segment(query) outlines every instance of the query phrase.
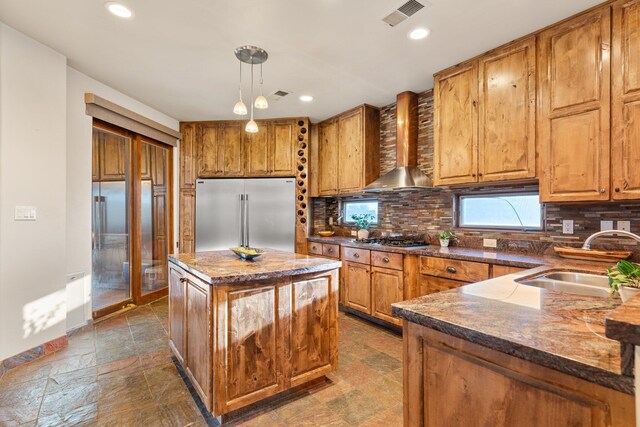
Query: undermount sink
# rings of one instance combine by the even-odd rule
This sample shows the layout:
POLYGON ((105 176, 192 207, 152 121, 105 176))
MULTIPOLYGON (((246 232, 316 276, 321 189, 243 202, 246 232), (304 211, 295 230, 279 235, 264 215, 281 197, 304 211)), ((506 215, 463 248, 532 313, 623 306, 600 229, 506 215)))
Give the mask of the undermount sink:
POLYGON ((563 292, 589 296, 608 297, 609 293, 608 276, 565 271, 563 272, 555 272, 531 279, 526 279, 520 282, 521 284, 563 292))

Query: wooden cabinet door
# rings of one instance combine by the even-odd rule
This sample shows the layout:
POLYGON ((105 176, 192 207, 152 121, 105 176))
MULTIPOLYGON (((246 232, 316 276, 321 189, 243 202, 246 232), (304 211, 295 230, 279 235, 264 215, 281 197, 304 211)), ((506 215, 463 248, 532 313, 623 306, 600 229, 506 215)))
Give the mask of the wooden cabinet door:
POLYGON ((128 151, 129 149, 130 139, 110 132, 100 132, 100 181, 121 181, 126 179, 129 154, 128 151))
POLYGON ((149 144, 142 143, 141 146, 140 169, 141 177, 142 180, 148 180, 152 179, 151 166, 151 149, 149 144))
POLYGON ((218 164, 218 156, 219 140, 218 135, 219 129, 217 124, 201 124, 199 127, 197 154, 197 177, 205 178, 219 176, 221 172, 221 165, 218 164))
POLYGON ((195 252, 195 190, 181 190, 179 197, 180 212, 179 221, 179 231, 180 239, 179 252, 184 253, 191 253, 195 252))
POLYGON ((640 141, 640 1, 636 0, 616 2, 613 7, 612 62, 612 139, 611 143, 613 200, 640 199, 640 141))
POLYGON ((318 185, 318 191, 320 195, 336 195, 338 191, 338 126, 335 120, 329 121, 320 123, 318 126, 318 185))
POLYGON ((219 126, 218 133, 219 142, 218 153, 218 167, 222 176, 243 176, 244 172, 244 161, 242 136, 244 131, 242 123, 223 123, 219 126))
POLYGON ((478 94, 478 69, 477 62, 470 62, 455 67, 435 77, 434 86, 434 185, 447 185, 477 182, 478 124, 477 98, 478 94))
POLYGON ((169 335, 170 343, 177 358, 183 363, 186 355, 185 339, 186 329, 186 315, 185 311, 186 305, 186 280, 183 271, 170 264, 168 297, 169 311, 169 335))
POLYGON ((293 122, 279 123, 277 122, 270 125, 271 127, 269 138, 270 162, 270 175, 275 176, 295 176, 296 172, 295 167, 295 149, 296 145, 294 127, 293 122))
POLYGON ((371 307, 372 315, 388 322, 398 325, 402 325, 402 320, 392 316, 391 311, 391 304, 397 302, 404 300, 403 271, 377 267, 372 267, 371 272, 371 276, 372 302, 371 307))
POLYGON ((536 139, 535 134, 535 87, 536 50, 535 37, 531 37, 499 49, 481 57, 478 61, 479 79, 479 119, 478 142, 478 177, 480 182, 531 178, 535 176, 536 139))
POLYGON ((417 293, 416 297, 457 288, 465 285, 469 283, 455 280, 432 276, 424 275, 421 274, 418 279, 417 289, 417 293))
POLYGON ((330 372, 338 350, 332 346, 332 335, 338 332, 332 328, 336 321, 338 281, 337 274, 325 274, 306 280, 299 280, 292 283, 291 290, 292 294, 290 299, 292 303, 291 312, 291 386, 295 387, 308 381, 308 376, 322 370, 330 372))
POLYGON ((186 370, 196 390, 209 410, 212 410, 212 396, 211 392, 212 376, 211 356, 212 340, 211 319, 211 306, 209 298, 209 286, 201 283, 194 278, 188 276, 187 287, 187 339, 186 370))
POLYGON ((346 193, 358 191, 363 187, 363 167, 364 163, 363 130, 363 122, 362 109, 358 109, 351 114, 340 117, 338 121, 338 191, 342 193, 346 193))
POLYGON ((100 167, 99 163, 100 159, 100 134, 97 132, 93 132, 92 143, 92 181, 99 181, 100 177, 100 167))
POLYGON ((269 176, 269 145, 268 141, 269 127, 265 122, 259 122, 258 125, 259 131, 256 133, 245 133, 246 172, 246 176, 269 176))
POLYGON ((180 189, 195 189, 196 169, 195 171, 196 141, 196 129, 195 124, 188 124, 180 126, 183 138, 180 142, 179 148, 180 168, 180 189))
POLYGON ((349 262, 344 262, 343 273, 343 283, 345 287, 345 305, 350 308, 360 311, 366 314, 371 314, 371 288, 370 267, 367 265, 349 262))
POLYGON ((610 138, 610 8, 603 7, 543 31, 539 38, 539 72, 538 97, 540 105, 538 128, 540 132, 540 194, 542 202, 583 201, 609 200, 610 138))

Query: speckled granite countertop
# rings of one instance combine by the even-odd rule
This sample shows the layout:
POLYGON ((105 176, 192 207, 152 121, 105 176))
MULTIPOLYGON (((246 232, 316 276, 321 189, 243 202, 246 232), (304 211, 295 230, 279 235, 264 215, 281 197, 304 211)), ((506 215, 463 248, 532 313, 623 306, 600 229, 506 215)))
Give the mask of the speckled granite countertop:
POLYGON ((377 244, 368 244, 355 241, 354 238, 335 236, 330 237, 312 236, 307 239, 312 242, 338 244, 342 246, 359 248, 414 255, 420 255, 471 261, 480 262, 484 262, 509 266, 525 268, 531 268, 543 265, 554 263, 554 258, 550 257, 536 256, 513 253, 492 251, 455 247, 444 248, 436 245, 419 247, 409 247, 407 248, 388 246, 377 244))
POLYGON ((630 394, 634 394, 633 378, 622 374, 620 342, 605 337, 605 317, 621 304, 621 299, 584 296, 523 285, 518 281, 555 270, 568 269, 602 274, 608 263, 571 261, 558 258, 552 264, 529 270, 394 304, 393 314, 407 320, 496 350, 547 367, 630 394))
POLYGON ((619 307, 607 315, 605 322, 606 328, 606 335, 610 338, 629 344, 640 346, 640 294, 629 300, 619 307))
POLYGON ((266 249, 266 253, 252 261, 244 261, 240 259, 232 252, 228 250, 169 255, 169 261, 178 265, 211 285, 221 284, 240 284, 251 281, 275 279, 290 276, 325 271, 341 267, 341 261, 315 257, 274 250, 266 249))

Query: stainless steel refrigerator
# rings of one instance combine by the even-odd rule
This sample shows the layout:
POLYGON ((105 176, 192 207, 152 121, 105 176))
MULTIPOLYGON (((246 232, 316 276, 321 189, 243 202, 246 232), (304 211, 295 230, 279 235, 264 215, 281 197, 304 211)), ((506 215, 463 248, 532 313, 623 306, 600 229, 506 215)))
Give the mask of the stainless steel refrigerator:
POLYGON ((249 246, 259 248, 268 248, 295 252, 295 178, 265 178, 263 179, 200 179, 196 181, 196 237, 195 246, 197 252, 226 249, 239 246, 249 246))

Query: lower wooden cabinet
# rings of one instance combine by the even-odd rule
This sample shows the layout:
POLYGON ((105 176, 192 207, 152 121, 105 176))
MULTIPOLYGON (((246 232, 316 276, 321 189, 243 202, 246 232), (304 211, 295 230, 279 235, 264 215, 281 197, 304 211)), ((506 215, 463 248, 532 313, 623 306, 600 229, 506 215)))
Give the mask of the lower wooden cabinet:
POLYGON ((377 267, 372 267, 371 272, 371 288, 372 292, 371 311, 372 315, 388 322, 398 325, 402 324, 401 320, 392 316, 391 311, 391 304, 404 300, 403 271, 377 267))
POLYGON ((450 279, 421 274, 418 279, 417 294, 416 296, 421 296, 457 288, 465 285, 469 283, 450 279))
POLYGON ((368 265, 351 262, 344 262, 343 271, 343 281, 345 289, 344 304, 347 307, 368 314, 372 314, 371 307, 371 287, 370 266, 368 265))
POLYGON ((174 352, 182 363, 182 355, 186 353, 185 343, 186 335, 186 285, 186 277, 179 268, 169 268, 170 283, 168 292, 169 314, 169 328, 170 346, 173 347, 174 352))
POLYGON ((192 277, 187 279, 186 298, 187 337, 186 344, 186 372, 199 395, 204 397, 203 401, 210 411, 212 396, 211 389, 211 377, 212 373, 211 356, 211 311, 209 286, 192 277))

